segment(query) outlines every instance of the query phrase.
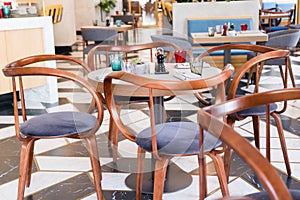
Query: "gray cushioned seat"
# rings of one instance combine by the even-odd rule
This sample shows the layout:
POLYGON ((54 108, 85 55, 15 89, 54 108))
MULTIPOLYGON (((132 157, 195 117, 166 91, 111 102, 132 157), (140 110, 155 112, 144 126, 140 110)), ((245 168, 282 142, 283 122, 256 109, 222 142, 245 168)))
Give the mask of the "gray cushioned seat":
MULTIPOLYGON (((160 154, 192 154, 199 153, 199 125, 195 123, 191 122, 172 122, 166 123, 156 125, 156 133, 157 143, 158 149, 160 154)), ((148 151, 152 151, 151 127, 145 129, 138 134, 136 138, 136 143, 142 148, 148 151)), ((204 131, 204 152, 208 152, 216 147, 220 146, 222 143, 220 140, 206 131, 204 131)))
MULTIPOLYGON (((271 199, 266 191, 262 191, 264 192, 260 192, 247 195, 247 197, 249 197, 256 200, 271 200, 271 199)), ((291 194, 293 199, 295 200, 299 200, 300 198, 300 190, 289 190, 289 191, 291 194)))
MULTIPOLYGON (((260 106, 258 106, 243 110, 238 112, 238 115, 243 116, 259 115, 263 115, 266 114, 266 106, 264 105, 260 106)), ((274 103, 273 103, 271 104, 270 105, 270 113, 271 113, 275 111, 276 111, 277 107, 278 106, 274 103)))
POLYGON ((77 112, 71 112, 65 111, 67 112, 59 112, 43 114, 28 120, 20 126, 21 134, 29 136, 62 136, 71 135, 71 134, 84 132, 92 129, 95 125, 97 121, 96 117, 92 115, 87 113, 77 112))

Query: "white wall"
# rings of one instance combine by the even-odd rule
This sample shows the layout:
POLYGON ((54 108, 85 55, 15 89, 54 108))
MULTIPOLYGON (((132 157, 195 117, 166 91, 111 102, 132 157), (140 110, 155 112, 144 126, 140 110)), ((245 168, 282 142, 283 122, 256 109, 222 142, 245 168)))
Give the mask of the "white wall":
POLYGON ((75 14, 76 26, 76 30, 80 30, 82 26, 85 26, 92 25, 92 20, 97 19, 96 17, 95 8, 95 4, 94 0, 75 0, 75 14))
POLYGON ((228 2, 224 1, 220 2, 212 2, 190 3, 173 3, 173 30, 174 34, 183 35, 187 36, 187 24, 186 19, 190 17, 199 17, 222 16, 253 16, 253 29, 258 29, 259 5, 259 0, 251 0, 247 1, 234 1, 228 2))
MULTIPOLYGON (((98 19, 96 20, 101 20, 101 17, 100 8, 97 8, 94 6, 102 0, 75 0, 75 14, 76 26, 76 30, 80 31, 81 27, 84 26, 92 25, 92 20, 98 19)), ((117 0, 115 8, 111 10, 110 14, 115 14, 115 12, 117 9, 120 13, 122 10, 122 0, 117 0)), ((105 13, 103 13, 104 19, 105 17, 105 13)))
POLYGON ((55 46, 69 46, 73 45, 76 41, 75 17, 75 13, 74 0, 48 0, 44 2, 46 5, 61 4, 62 4, 63 8, 63 12, 62 21, 53 25, 54 30, 54 34, 55 46))

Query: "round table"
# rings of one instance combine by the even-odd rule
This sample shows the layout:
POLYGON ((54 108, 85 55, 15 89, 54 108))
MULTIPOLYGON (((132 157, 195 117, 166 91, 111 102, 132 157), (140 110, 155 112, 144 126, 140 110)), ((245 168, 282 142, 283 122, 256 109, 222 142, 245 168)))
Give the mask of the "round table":
MULTIPOLYGON (((176 69, 176 64, 172 63, 165 63, 166 69, 169 73, 167 74, 150 74, 148 73, 139 75, 154 79, 163 80, 180 80, 180 78, 188 77, 192 77, 194 79, 201 79, 210 77, 218 74, 222 71, 218 68, 212 67, 205 63, 204 64, 201 77, 200 75, 192 74, 189 69, 176 69)), ((148 96, 149 90, 145 88, 138 88, 131 84, 125 83, 121 81, 114 81, 114 89, 118 88, 114 92, 115 95, 124 96, 128 96, 128 94, 138 97, 143 97, 148 96)), ((113 71, 111 68, 103 68, 96 70, 89 73, 88 76, 89 81, 97 88, 98 92, 102 93, 104 92, 103 87, 103 81, 106 75, 113 71)), ((167 91, 158 90, 154 92, 155 96, 167 96, 172 95, 167 91)), ((178 94, 185 94, 188 92, 183 91, 179 91, 178 94)))

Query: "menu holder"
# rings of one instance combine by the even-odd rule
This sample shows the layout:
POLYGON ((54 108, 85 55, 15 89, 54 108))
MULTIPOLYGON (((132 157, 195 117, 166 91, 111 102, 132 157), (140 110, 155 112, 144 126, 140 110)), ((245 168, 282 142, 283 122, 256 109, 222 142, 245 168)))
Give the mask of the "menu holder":
POLYGON ((189 69, 190 68, 190 64, 188 63, 176 63, 175 68, 180 69, 189 69))

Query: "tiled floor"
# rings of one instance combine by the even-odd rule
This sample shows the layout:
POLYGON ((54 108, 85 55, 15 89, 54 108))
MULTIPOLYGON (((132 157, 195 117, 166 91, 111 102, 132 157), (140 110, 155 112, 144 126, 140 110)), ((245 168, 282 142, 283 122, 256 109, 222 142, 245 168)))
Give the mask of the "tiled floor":
MULTIPOLYGON (((95 191, 92 180, 91 168, 87 151, 80 141, 68 139, 56 139, 36 142, 31 186, 27 188, 25 194, 27 200, 32 199, 62 199, 66 200, 81 199, 87 200, 96 199, 95 191)), ((104 122, 97 134, 100 159, 103 171, 103 179, 102 183, 105 199, 131 200, 135 198, 135 192, 125 184, 125 180, 136 168, 136 148, 135 144, 123 138, 119 144, 119 159, 116 167, 112 163, 111 150, 107 144, 108 120, 109 116, 106 110, 104 122)), ((5 106, 0 109, 0 145, 1 149, 0 158, 0 200, 16 200, 20 143, 14 135, 13 118, 11 106, 5 106)), ((282 116, 285 129, 285 133, 292 170, 292 178, 287 178, 278 138, 274 127, 272 127, 272 162, 289 188, 300 189, 300 149, 299 145, 300 139, 300 104, 298 100, 289 103, 288 110, 282 116)), ((59 103, 54 105, 34 102, 30 111, 33 115, 44 111, 49 112, 60 110, 82 109, 88 105, 90 99, 84 96, 84 92, 64 81, 59 80, 59 103)), ((232 160, 232 165, 229 186, 231 195, 238 196, 258 191, 263 189, 253 172, 235 155, 232 160)), ((198 199, 198 185, 197 160, 195 156, 183 158, 173 158, 172 164, 188 174, 192 179, 192 183, 187 187, 178 191, 164 194, 163 199, 192 199, 198 199)), ((199 105, 193 96, 181 96, 166 103, 167 115, 173 118, 182 117, 189 121, 196 121, 196 111, 199 105), (178 103, 185 110, 184 115, 177 112, 178 103)), ((128 125, 135 130, 140 130, 147 122, 147 113, 143 111, 144 105, 139 105, 137 110, 131 109, 128 125)), ((221 197, 218 182, 211 163, 208 159, 208 199, 215 199, 221 197)), ((264 71, 261 87, 267 90, 273 87, 274 83, 278 83, 278 68, 269 68, 264 71)), ((252 125, 250 118, 236 123, 236 130, 251 141, 253 140, 252 125)), ((150 42, 150 35, 161 31, 154 29, 139 29, 139 42, 150 42)), ((59 62, 57 67, 78 73, 78 69, 75 65, 59 62)), ((297 81, 297 85, 299 88, 300 73, 299 66, 294 63, 293 66, 297 81)), ((81 58, 83 53, 79 50, 72 52, 72 56, 81 58)), ((144 194, 143 199, 152 199, 151 194, 144 194)), ((171 183, 182 182, 185 180, 172 180, 171 183)), ((264 143, 264 136, 262 132, 262 146, 264 143)), ((261 124, 263 132, 264 121, 261 124)))

